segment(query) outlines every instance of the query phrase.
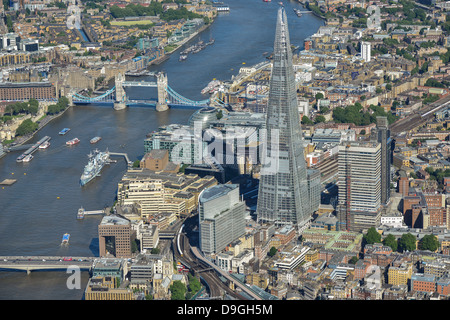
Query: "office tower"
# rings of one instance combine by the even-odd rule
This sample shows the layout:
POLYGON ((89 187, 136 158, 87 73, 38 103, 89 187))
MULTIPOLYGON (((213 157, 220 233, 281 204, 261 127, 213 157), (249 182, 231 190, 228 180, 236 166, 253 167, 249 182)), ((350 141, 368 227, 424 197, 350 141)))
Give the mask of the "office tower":
POLYGON ((381 201, 382 205, 387 205, 390 200, 390 195, 391 173, 390 171, 391 167, 391 147, 392 141, 390 135, 389 125, 387 117, 379 116, 376 119, 377 123, 376 132, 376 141, 381 144, 381 201))
POLYGON ((239 185, 233 184, 222 184, 205 189, 201 194, 199 198, 199 218, 200 240, 200 249, 207 255, 217 253, 224 249, 232 242, 245 234, 245 202, 240 200, 239 191, 239 185))
POLYGON ((320 200, 321 190, 321 175, 320 170, 314 169, 308 169, 307 172, 307 180, 308 184, 307 184, 309 192, 310 209, 312 214, 314 210, 315 211, 319 209, 321 198, 320 200))
POLYGON ((113 215, 105 216, 98 227, 99 241, 99 253, 101 257, 103 257, 111 255, 117 258, 131 258, 131 241, 132 234, 130 221, 119 216, 113 215))
POLYGON ((370 62, 371 60, 371 43, 369 42, 362 42, 361 45, 361 55, 364 61, 366 62, 370 62))
POLYGON ((284 8, 280 8, 278 13, 274 46, 273 64, 270 85, 266 124, 267 135, 266 139, 264 160, 261 169, 257 208, 258 221, 265 222, 273 222, 277 224, 292 224, 297 225, 299 232, 306 228, 310 220, 312 210, 309 199, 315 197, 310 197, 307 179, 307 173, 304 155, 302 133, 299 116, 291 49, 286 15, 284 8))
POLYGON ((351 142, 345 143, 339 146, 338 164, 338 209, 339 229, 345 231, 351 231, 356 232, 376 226, 380 220, 381 208, 381 144, 373 141, 361 141, 359 142, 351 142))

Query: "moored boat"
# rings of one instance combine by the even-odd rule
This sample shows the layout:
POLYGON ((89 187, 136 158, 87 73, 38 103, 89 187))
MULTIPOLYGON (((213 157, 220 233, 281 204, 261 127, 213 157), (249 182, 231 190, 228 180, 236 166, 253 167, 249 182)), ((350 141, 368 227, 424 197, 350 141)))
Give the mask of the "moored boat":
POLYGON ((77 138, 73 138, 75 139, 72 139, 66 142, 66 145, 74 145, 79 143, 81 141, 77 138))
POLYGON ((49 147, 50 146, 50 142, 48 141, 45 142, 40 145, 39 144, 39 149, 45 149, 49 147))
POLYGON ((295 8, 293 9, 297 16, 300 17, 302 16, 301 10, 295 8))
POLYGON ((109 151, 101 152, 96 149, 88 155, 89 161, 85 167, 83 172, 80 178, 80 185, 83 186, 89 182, 96 177, 99 176, 101 171, 105 164, 107 164, 110 162, 109 155, 109 151))
POLYGON ((33 155, 29 154, 27 155, 23 158, 22 162, 29 162, 33 159, 33 155))
POLYGON ((220 87, 221 81, 217 80, 211 80, 213 81, 209 82, 207 86, 203 89, 202 88, 201 94, 205 94, 214 92, 219 85, 220 87))
POLYGON ((82 207, 78 209, 77 218, 78 219, 83 219, 84 217, 84 213, 85 211, 83 207, 82 207))
POLYGON ((18 162, 22 162, 26 155, 24 154, 22 154, 18 157, 17 157, 16 161, 18 162))

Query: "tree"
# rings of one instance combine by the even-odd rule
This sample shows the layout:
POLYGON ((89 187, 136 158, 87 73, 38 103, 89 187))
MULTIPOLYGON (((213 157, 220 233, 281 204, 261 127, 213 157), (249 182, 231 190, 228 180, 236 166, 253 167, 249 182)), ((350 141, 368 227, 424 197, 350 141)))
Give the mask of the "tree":
POLYGON ((325 114, 329 112, 329 108, 325 106, 320 106, 320 113, 325 114))
POLYGON ((194 276, 189 273, 188 276, 189 286, 188 284, 189 291, 193 294, 197 293, 201 288, 201 284, 198 278, 194 276))
POLYGON ((386 237, 385 239, 384 237, 383 243, 385 246, 389 246, 393 251, 397 251, 398 247, 398 244, 396 239, 392 234, 388 234, 386 237))
POLYGON ((318 115, 317 117, 316 115, 315 122, 315 123, 319 123, 324 122, 326 121, 325 117, 322 115, 318 115))
POLYGON ((408 234, 403 234, 401 238, 399 239, 398 244, 398 248, 400 252, 408 251, 412 251, 416 250, 416 237, 410 233, 406 233, 408 234))
POLYGON ((277 253, 277 249, 275 247, 271 247, 268 253, 269 258, 270 257, 272 257, 277 253))
POLYGON ((136 239, 136 240, 131 242, 131 251, 134 253, 139 251, 138 241, 140 241, 136 239))
POLYGON ((303 116, 301 120, 301 123, 304 124, 309 125, 314 124, 313 121, 308 118, 310 117, 304 116, 303 116))
POLYGON ((28 110, 29 110, 31 114, 36 115, 38 111, 39 107, 39 103, 37 99, 31 98, 28 102, 28 110))
POLYGON ((349 261, 350 264, 356 264, 358 260, 359 260, 357 256, 353 256, 349 261))
POLYGON ((320 92, 316 94, 315 97, 316 100, 323 99, 324 97, 324 95, 320 92))
POLYGON ((58 102, 62 107, 67 108, 69 105, 69 99, 66 98, 68 97, 62 97, 58 99, 58 102))
POLYGON ((419 242, 419 246, 418 244, 419 249, 424 250, 429 250, 433 252, 435 252, 439 247, 439 241, 435 235, 429 234, 430 235, 425 235, 419 242))
POLYGON ((170 286, 171 296, 171 300, 184 300, 185 298, 186 290, 187 290, 185 285, 179 280, 177 280, 173 282, 174 283, 170 286))
POLYGON ((33 132, 38 129, 38 124, 33 122, 31 119, 27 119, 23 121, 16 130, 16 135, 21 136, 23 136, 33 132))
POLYGON ((370 227, 372 228, 369 228, 366 234, 364 235, 363 236, 364 243, 367 244, 381 243, 381 235, 374 227, 370 227))

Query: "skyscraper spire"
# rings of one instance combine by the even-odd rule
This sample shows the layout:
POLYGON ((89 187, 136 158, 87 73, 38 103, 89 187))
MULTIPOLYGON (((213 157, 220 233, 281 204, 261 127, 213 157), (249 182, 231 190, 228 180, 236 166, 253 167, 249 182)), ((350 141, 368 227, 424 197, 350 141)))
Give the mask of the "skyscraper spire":
POLYGON ((265 156, 261 170, 257 208, 258 220, 285 224, 292 223, 302 228, 309 222, 311 214, 311 208, 306 166, 304 155, 302 133, 298 108, 292 57, 286 13, 282 6, 278 12, 274 49, 273 62, 267 111, 267 136, 265 146, 265 156))

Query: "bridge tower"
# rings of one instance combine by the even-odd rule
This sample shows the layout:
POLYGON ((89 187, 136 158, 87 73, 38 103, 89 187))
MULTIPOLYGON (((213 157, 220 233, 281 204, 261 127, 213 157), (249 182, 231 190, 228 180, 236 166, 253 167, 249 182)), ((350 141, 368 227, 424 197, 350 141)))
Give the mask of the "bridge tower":
POLYGON ((167 103, 167 90, 168 82, 167 75, 161 72, 157 74, 157 85, 158 101, 156 105, 156 110, 159 111, 164 111, 168 110, 169 107, 167 103))
POLYGON ((73 99, 73 93, 72 91, 66 96, 69 102, 69 106, 74 106, 73 99))
POLYGON ((122 73, 118 73, 115 77, 115 90, 116 96, 114 104, 114 109, 117 110, 125 109, 126 107, 126 94, 125 90, 122 85, 125 79, 124 75, 122 73))

